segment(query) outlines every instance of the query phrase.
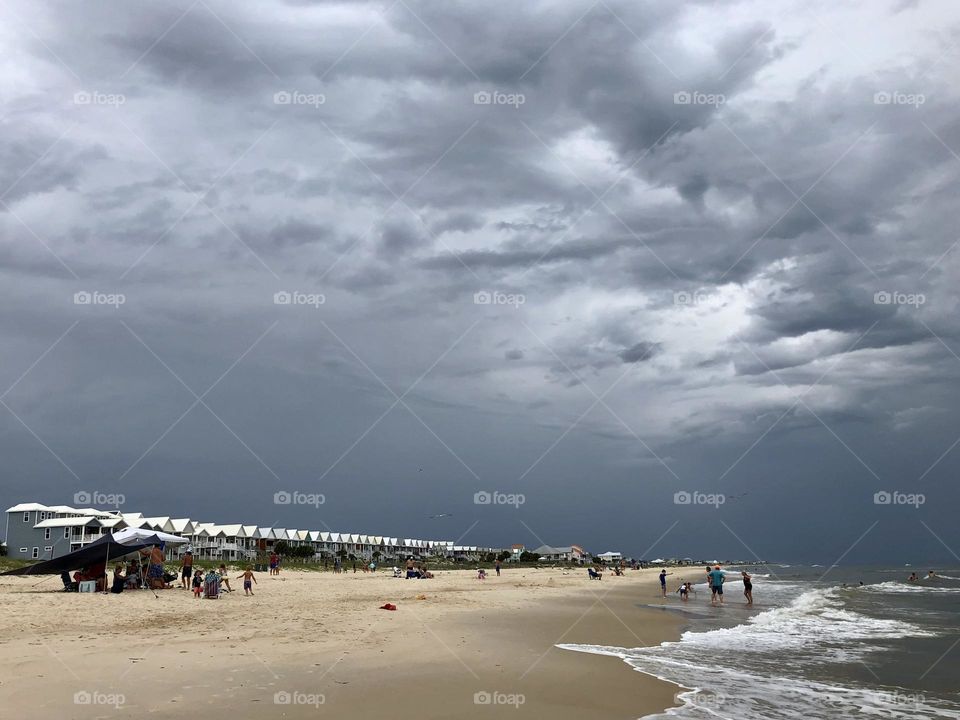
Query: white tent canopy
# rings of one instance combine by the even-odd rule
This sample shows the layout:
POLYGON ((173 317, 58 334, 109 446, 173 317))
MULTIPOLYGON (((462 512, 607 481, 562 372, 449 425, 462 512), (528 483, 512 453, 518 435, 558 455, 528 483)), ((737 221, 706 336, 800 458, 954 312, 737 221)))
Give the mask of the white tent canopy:
POLYGON ((189 540, 185 538, 163 532, 137 528, 126 528, 113 533, 114 540, 123 544, 133 544, 147 538, 157 537, 165 543, 173 545, 186 544, 189 540))

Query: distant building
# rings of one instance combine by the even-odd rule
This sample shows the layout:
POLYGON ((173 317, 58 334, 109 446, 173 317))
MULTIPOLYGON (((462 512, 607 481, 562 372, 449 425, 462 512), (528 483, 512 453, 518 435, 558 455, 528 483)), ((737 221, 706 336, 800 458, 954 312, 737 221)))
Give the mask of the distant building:
POLYGON ((624 559, 620 552, 608 551, 597 556, 606 563, 613 563, 620 562, 624 559))
POLYGON ((87 508, 75 508, 67 506, 49 506, 37 503, 22 503, 6 510, 6 542, 8 556, 15 558, 44 560, 65 555, 101 537, 103 533, 127 527, 119 513, 87 508))
POLYGON ((532 551, 535 554, 539 555, 541 560, 559 562, 574 562, 582 564, 590 559, 589 554, 581 547, 576 545, 559 547, 555 547, 543 545, 532 551))
POLYGON ((429 540, 255 526, 239 524, 222 524, 163 516, 145 517, 141 514, 64 506, 49 506, 37 503, 22 503, 6 510, 6 543, 8 555, 13 558, 43 560, 61 556, 101 537, 104 533, 129 527, 163 532, 187 538, 191 543, 169 548, 168 558, 176 561, 189 546, 196 557, 212 560, 234 561, 249 560, 273 551, 282 542, 288 547, 310 547, 315 560, 354 556, 358 560, 398 561, 410 557, 418 558, 439 557, 471 562, 504 552, 501 548, 456 545, 449 540, 429 540))

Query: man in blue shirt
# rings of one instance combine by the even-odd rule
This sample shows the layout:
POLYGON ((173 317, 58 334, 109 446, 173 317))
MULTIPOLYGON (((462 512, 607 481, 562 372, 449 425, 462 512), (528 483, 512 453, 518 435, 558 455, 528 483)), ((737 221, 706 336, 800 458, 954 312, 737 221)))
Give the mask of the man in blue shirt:
POLYGON ((720 565, 716 565, 714 569, 709 574, 709 581, 711 586, 712 594, 711 604, 715 606, 718 596, 720 604, 723 604, 723 584, 725 576, 725 573, 721 570, 720 565))

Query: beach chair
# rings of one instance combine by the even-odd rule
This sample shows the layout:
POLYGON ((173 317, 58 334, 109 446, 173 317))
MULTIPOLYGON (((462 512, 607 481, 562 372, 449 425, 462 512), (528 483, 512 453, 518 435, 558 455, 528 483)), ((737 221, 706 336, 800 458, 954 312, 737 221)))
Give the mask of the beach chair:
POLYGON ((221 579, 219 575, 215 573, 209 573, 204 580, 204 598, 209 599, 219 599, 221 590, 221 579))
POLYGON ((592 568, 588 568, 588 575, 591 580, 598 580, 602 579, 602 573, 596 572, 592 568))

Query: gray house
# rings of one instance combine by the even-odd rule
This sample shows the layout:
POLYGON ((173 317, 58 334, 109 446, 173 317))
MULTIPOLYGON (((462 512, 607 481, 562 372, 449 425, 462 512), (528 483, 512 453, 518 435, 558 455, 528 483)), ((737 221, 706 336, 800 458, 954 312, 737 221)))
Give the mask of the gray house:
POLYGON ((48 506, 37 503, 22 503, 6 510, 6 529, 5 536, 8 556, 21 559, 49 559, 67 554, 101 537, 103 533, 126 526, 119 514, 92 508, 75 508, 67 506, 48 506))

